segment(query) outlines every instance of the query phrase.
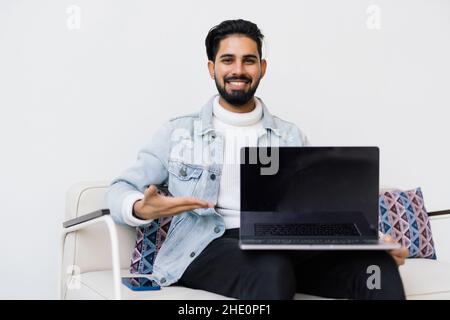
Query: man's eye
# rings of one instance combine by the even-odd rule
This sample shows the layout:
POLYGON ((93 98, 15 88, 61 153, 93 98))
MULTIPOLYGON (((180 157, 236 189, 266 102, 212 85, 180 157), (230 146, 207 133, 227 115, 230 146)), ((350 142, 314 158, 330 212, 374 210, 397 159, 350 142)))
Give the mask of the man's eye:
POLYGON ((223 59, 222 62, 225 63, 230 63, 233 61, 230 59, 223 59))
POLYGON ((251 59, 249 60, 245 60, 246 65, 247 64, 251 64, 255 63, 255 60, 251 59))

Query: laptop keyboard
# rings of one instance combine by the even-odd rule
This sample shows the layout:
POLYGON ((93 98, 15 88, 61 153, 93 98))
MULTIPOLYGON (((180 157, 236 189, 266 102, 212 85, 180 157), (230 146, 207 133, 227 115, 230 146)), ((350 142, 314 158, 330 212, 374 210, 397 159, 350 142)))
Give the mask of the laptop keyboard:
POLYGON ((364 239, 297 239, 288 239, 245 239, 245 244, 262 244, 275 245, 279 244, 286 245, 330 245, 340 245, 363 244, 374 244, 378 243, 378 240, 364 239))
POLYGON ((360 234, 353 223, 335 224, 329 224, 312 223, 308 224, 255 224, 255 236, 259 237, 288 236, 323 236, 327 237, 334 236, 359 236, 360 234))

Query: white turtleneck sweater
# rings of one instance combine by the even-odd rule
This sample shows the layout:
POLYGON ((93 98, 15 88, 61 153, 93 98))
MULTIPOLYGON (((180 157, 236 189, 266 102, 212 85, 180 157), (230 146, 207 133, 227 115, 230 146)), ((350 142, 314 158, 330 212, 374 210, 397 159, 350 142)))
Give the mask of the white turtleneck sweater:
POLYGON ((264 132, 262 124, 262 106, 259 100, 255 98, 256 104, 255 108, 251 112, 245 113, 237 113, 229 111, 222 107, 219 102, 219 96, 217 96, 213 105, 213 125, 216 131, 224 137, 224 160, 219 189, 216 211, 223 216, 226 229, 236 228, 240 228, 240 151, 241 147, 250 146, 257 146, 258 135, 264 132))

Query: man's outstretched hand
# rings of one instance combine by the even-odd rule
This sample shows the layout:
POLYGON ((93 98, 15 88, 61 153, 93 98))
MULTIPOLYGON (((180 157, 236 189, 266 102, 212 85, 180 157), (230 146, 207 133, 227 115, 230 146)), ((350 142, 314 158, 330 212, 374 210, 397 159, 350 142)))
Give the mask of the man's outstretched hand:
POLYGON ((144 191, 144 198, 134 203, 133 209, 136 216, 144 220, 155 219, 162 217, 170 216, 195 209, 202 208, 214 208, 213 204, 203 200, 190 197, 169 197, 158 194, 157 189, 155 185, 151 185, 144 191))
MULTIPOLYGON (((408 255, 408 250, 406 247, 402 246, 402 247, 398 249, 390 250, 389 252, 399 266, 404 264, 406 259, 408 255)), ((393 238, 389 235, 384 235, 383 238, 384 241, 389 242, 394 242, 393 238)))

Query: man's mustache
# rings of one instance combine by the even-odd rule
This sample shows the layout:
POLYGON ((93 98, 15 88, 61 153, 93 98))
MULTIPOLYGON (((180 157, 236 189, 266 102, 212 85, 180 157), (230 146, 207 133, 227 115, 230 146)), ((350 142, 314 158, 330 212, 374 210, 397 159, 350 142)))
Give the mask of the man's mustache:
POLYGON ((246 77, 240 76, 242 77, 233 77, 225 78, 224 80, 225 82, 236 81, 240 80, 243 81, 249 82, 252 80, 246 77))

